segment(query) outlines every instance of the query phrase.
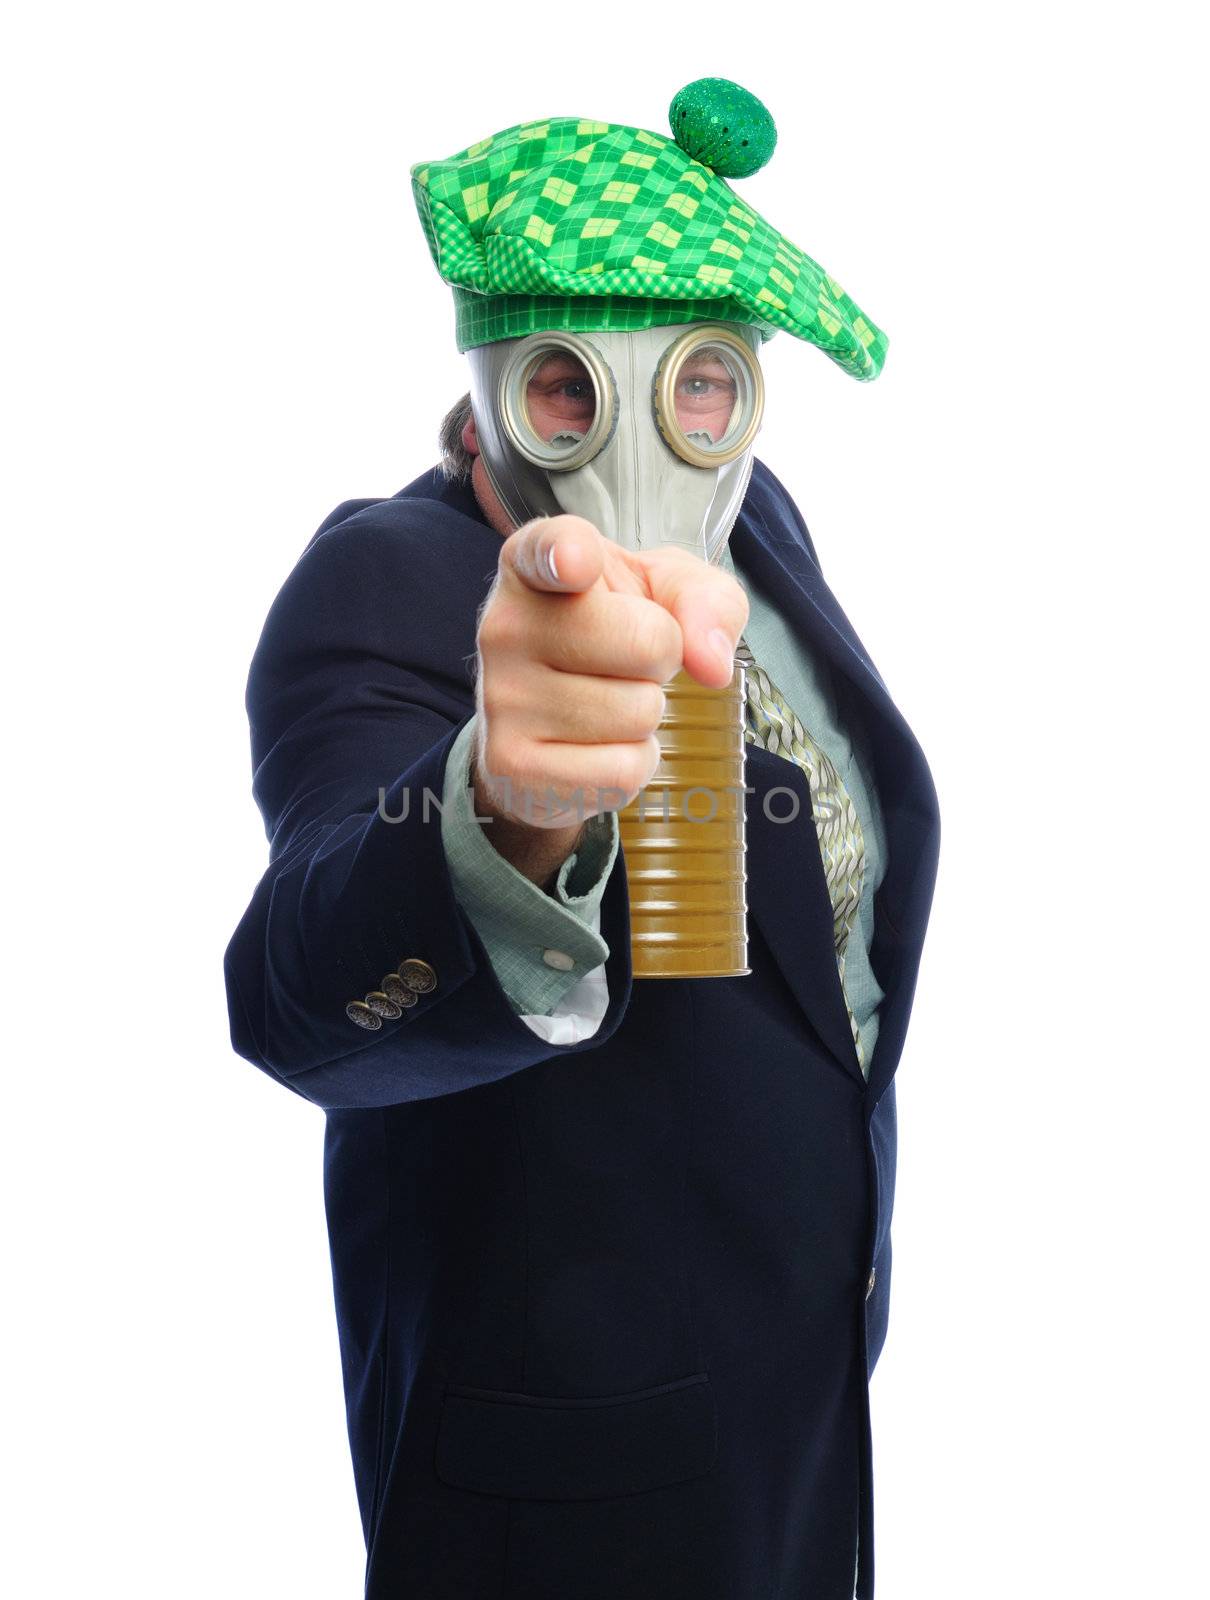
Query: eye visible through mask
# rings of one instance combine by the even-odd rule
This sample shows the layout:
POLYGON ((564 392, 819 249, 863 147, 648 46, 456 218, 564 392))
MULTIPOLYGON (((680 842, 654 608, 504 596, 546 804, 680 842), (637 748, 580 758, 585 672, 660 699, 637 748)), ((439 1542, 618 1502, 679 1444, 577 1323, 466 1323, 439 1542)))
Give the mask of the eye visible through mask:
POLYGON ((531 429, 538 438, 557 450, 571 450, 580 444, 591 430, 596 417, 597 399, 592 377, 581 359, 571 350, 558 350, 542 356, 527 377, 525 388, 525 413, 531 429))

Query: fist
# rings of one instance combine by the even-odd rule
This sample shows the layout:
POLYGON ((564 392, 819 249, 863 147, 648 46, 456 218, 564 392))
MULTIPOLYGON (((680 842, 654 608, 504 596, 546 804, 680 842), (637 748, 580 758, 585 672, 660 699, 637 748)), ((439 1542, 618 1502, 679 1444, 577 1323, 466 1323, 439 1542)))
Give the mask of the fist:
POLYGON ((476 789, 496 814, 536 827, 566 829, 602 811, 621 809, 652 780, 661 755, 656 732, 666 708, 663 686, 683 668, 704 686, 722 688, 732 680, 735 644, 748 618, 747 596, 736 579, 693 553, 670 546, 640 553, 624 550, 580 516, 561 515, 536 519, 512 532, 501 548, 498 572, 478 626, 476 789))

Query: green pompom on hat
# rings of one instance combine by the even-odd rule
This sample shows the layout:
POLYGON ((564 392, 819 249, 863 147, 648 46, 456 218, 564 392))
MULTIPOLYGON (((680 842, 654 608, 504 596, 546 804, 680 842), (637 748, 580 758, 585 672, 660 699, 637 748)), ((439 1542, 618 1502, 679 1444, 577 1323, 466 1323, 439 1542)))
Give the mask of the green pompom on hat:
POLYGON ((726 180, 749 176, 767 163, 777 141, 773 118, 756 96, 727 79, 703 78, 679 90, 668 109, 673 138, 643 129, 586 119, 553 118, 516 124, 442 160, 417 163, 410 170, 413 195, 432 257, 443 280, 453 288, 458 350, 549 329, 626 331, 707 319, 754 323, 765 340, 781 329, 818 346, 844 370, 862 381, 877 377, 884 362, 888 338, 821 267, 741 200, 726 180))

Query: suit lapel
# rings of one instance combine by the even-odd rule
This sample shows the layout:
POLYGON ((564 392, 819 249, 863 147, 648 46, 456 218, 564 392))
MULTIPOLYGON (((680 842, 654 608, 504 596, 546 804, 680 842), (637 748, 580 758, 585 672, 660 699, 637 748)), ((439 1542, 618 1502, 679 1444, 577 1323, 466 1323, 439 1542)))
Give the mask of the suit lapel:
MULTIPOLYGON (((764 471, 753 483, 729 540, 735 561, 776 603, 795 635, 826 658, 835 671, 837 694, 844 715, 860 720, 868 734, 887 837, 887 868, 875 900, 875 931, 870 963, 885 993, 879 1012, 879 1030, 869 1082, 872 1105, 893 1074, 901 1051, 935 881, 938 839, 936 794, 923 752, 851 624, 828 588, 804 538, 768 484, 771 475, 764 471)), ((806 775, 797 765, 751 744, 747 745, 749 908, 786 980, 815 1029, 844 1070, 864 1086, 836 966, 831 903, 818 845, 806 775)))
POLYGON ((745 780, 752 792, 747 795, 747 892, 749 915, 758 925, 775 962, 820 1039, 845 1071, 862 1080, 839 981, 833 938, 833 916, 817 840, 807 779, 801 767, 750 743, 746 746, 745 780))

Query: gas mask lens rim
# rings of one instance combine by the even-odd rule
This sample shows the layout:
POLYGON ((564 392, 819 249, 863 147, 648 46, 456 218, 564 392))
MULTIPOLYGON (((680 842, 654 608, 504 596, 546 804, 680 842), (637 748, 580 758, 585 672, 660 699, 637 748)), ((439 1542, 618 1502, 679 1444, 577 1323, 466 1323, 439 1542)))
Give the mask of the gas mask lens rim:
POLYGON ((583 466, 606 446, 616 427, 619 405, 614 376, 603 356, 586 341, 564 332, 541 332, 522 338, 502 372, 499 381, 499 414, 510 443, 526 461, 547 471, 573 471, 583 466), (529 381, 547 355, 557 352, 570 354, 582 364, 594 388, 595 415, 582 440, 571 448, 554 446, 543 440, 530 419, 527 397, 529 381))
POLYGON ((715 469, 734 460, 748 450, 761 424, 764 401, 764 388, 762 367, 753 348, 739 335, 723 324, 698 324, 674 340, 658 361, 653 383, 653 401, 656 424, 665 443, 689 465, 715 469), (733 371, 739 390, 735 412, 718 446, 709 449, 686 435, 676 411, 676 387, 687 359, 703 347, 721 347, 726 351, 728 368, 733 371))

